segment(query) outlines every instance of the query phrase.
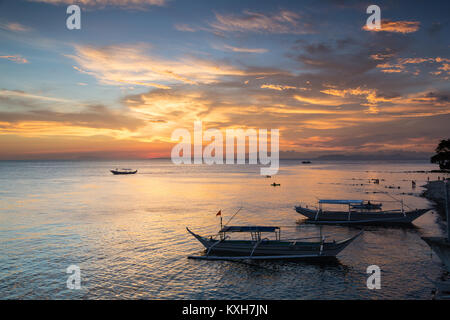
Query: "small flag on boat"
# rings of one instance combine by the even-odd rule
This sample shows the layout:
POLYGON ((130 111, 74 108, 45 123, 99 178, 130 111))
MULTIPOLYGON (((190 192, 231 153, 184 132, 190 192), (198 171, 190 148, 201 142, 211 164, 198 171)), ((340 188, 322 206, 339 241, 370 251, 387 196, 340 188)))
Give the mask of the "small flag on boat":
POLYGON ((221 210, 219 210, 219 212, 215 215, 217 216, 221 216, 221 210))

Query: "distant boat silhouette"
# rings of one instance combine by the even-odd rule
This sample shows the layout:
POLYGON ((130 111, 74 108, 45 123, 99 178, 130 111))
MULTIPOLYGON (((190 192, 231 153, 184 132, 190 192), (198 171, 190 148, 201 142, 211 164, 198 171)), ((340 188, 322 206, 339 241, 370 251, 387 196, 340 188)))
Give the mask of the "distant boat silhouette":
POLYGON ((410 224, 414 220, 418 218, 430 210, 431 209, 418 209, 407 211, 403 211, 403 202, 401 210, 389 210, 381 211, 381 204, 374 204, 365 202, 362 200, 328 200, 322 199, 318 201, 319 205, 317 209, 310 209, 306 207, 299 206, 295 206, 295 210, 300 214, 308 218, 304 223, 323 224, 355 224, 378 224, 382 225, 399 224, 410 224), (322 210, 322 204, 344 205, 348 206, 348 210, 336 211, 332 211, 322 210))
POLYGON ((115 175, 119 175, 130 174, 136 174, 137 172, 137 170, 127 169, 117 169, 117 168, 113 170, 109 170, 115 175))

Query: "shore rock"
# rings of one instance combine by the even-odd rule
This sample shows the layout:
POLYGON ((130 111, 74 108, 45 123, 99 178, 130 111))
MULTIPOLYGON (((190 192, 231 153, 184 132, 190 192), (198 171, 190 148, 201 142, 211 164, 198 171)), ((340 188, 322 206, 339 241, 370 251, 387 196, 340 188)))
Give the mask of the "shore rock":
POLYGON ((444 222, 446 220, 445 205, 445 195, 444 191, 445 185, 444 181, 440 180, 442 181, 431 181, 427 183, 427 184, 423 186, 426 190, 423 192, 422 196, 435 203, 435 208, 438 213, 444 218, 444 222))

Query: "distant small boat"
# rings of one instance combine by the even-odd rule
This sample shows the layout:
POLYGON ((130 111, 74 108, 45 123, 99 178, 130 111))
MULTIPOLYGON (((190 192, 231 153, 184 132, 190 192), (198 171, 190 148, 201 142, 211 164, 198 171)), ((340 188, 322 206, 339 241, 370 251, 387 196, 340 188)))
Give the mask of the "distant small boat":
POLYGON ((323 236, 281 240, 281 232, 279 227, 269 226, 224 226, 218 233, 217 238, 209 237, 203 237, 186 228, 188 232, 196 238, 206 249, 206 255, 196 256, 190 256, 187 258, 196 259, 219 260, 252 259, 289 259, 312 258, 327 258, 334 257, 338 254, 362 233, 362 231, 350 238, 340 241, 325 241, 326 237, 323 236), (235 233, 246 233, 251 233, 252 240, 230 240, 228 234, 235 233), (262 236, 263 232, 265 234, 270 233, 275 235, 274 239, 270 239, 262 236))
POLYGON ((430 210, 431 209, 419 209, 408 211, 403 211, 403 204, 401 210, 393 210, 379 211, 368 210, 364 207, 368 204, 362 200, 319 200, 319 208, 314 210, 306 207, 296 206, 295 209, 298 213, 308 218, 305 223, 320 224, 383 224, 387 225, 392 224, 410 224, 410 223, 430 210), (347 205, 349 210, 345 211, 327 211, 322 209, 322 204, 347 205))
POLYGON ((302 164, 311 164, 311 161, 307 160, 303 161, 302 160, 302 164))
POLYGON ((280 184, 274 183, 272 183, 271 186, 276 187, 276 186, 280 186, 280 184))
POLYGON ((117 169, 117 168, 113 170, 109 170, 115 175, 119 175, 132 174, 136 174, 137 172, 137 170, 130 169, 126 169, 122 168, 123 169, 117 169))

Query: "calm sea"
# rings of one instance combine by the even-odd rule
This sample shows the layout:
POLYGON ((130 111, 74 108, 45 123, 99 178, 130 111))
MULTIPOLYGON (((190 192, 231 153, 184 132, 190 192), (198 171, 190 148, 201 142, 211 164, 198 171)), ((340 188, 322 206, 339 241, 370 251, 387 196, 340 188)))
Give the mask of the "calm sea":
MULTIPOLYGON (((298 161, 282 161, 279 174, 272 178, 261 177, 257 166, 241 165, 208 166, 204 165, 175 166, 168 160, 142 161, 0 161, 0 299, 393 299, 430 299, 433 285, 424 278, 438 279, 445 274, 440 261, 420 238, 424 235, 440 235, 444 232, 439 216, 431 211, 414 222, 415 228, 396 228, 368 227, 365 233, 348 247, 332 263, 291 262, 287 261, 253 262, 203 261, 186 259, 188 255, 201 253, 203 247, 185 231, 186 226, 201 234, 213 234, 218 230, 219 222, 216 212, 221 209, 226 222, 240 206, 244 207, 230 224, 243 225, 251 224, 284 226, 281 236, 294 237, 319 234, 318 227, 295 224, 302 217, 292 209, 298 203, 314 204, 318 198, 359 198, 385 201, 385 208, 400 206, 391 198, 402 199, 412 208, 426 207, 430 205, 425 199, 418 197, 427 178, 436 179, 439 174, 418 173, 413 171, 436 169, 426 162, 322 162, 303 164, 298 161), (366 286, 368 265, 379 265, 382 271, 380 290, 369 290, 366 286), (81 290, 68 290, 66 268, 74 263, 81 269, 81 290), (113 176, 108 169, 117 168, 138 168, 138 175, 113 176), (368 182, 372 178, 381 180, 379 185, 368 182), (411 180, 417 180, 417 189, 412 189, 411 180), (270 187, 271 182, 281 183, 280 187, 270 187)), ((339 240, 354 234, 357 230, 345 227, 327 226, 322 229, 325 234, 339 240)))

